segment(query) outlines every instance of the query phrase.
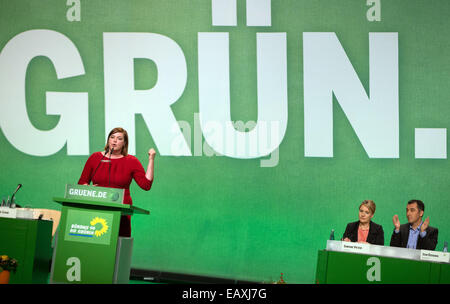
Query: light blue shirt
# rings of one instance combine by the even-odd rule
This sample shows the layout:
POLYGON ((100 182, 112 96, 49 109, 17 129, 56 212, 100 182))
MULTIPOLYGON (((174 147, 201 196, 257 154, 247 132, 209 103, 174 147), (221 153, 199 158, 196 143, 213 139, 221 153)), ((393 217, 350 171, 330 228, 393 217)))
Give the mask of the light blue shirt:
MULTIPOLYGON (((426 235, 427 234, 426 231, 420 232, 420 229, 423 223, 423 220, 420 225, 414 230, 410 224, 409 235, 407 245, 406 249, 407 248, 409 248, 416 249, 417 245, 418 237, 424 238, 426 235)), ((395 233, 399 233, 401 231, 394 230, 395 233)))
MULTIPOLYGON (((414 230, 410 224, 409 235, 409 236, 406 248, 409 248, 416 249, 417 245, 418 237, 424 238, 426 235, 426 231, 420 232, 420 229, 423 223, 422 221, 421 224, 415 229, 414 230)), ((399 233, 399 231, 394 231, 397 233, 399 233)))

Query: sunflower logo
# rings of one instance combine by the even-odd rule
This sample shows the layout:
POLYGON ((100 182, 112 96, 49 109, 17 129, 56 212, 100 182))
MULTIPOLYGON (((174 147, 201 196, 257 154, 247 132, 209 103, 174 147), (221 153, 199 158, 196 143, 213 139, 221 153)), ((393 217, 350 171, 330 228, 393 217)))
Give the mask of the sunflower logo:
POLYGON ((105 219, 97 217, 95 217, 90 223, 91 226, 95 226, 98 224, 102 225, 101 229, 96 229, 95 234, 97 237, 101 236, 107 232, 109 227, 105 219))

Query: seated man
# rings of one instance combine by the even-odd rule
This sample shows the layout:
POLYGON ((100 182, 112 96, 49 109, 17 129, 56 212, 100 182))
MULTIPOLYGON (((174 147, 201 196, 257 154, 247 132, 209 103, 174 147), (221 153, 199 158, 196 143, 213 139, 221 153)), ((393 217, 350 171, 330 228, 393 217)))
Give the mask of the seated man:
POLYGON ((397 214, 393 216, 393 222, 395 229, 391 238, 390 246, 418 249, 434 250, 436 248, 438 237, 438 229, 429 226, 429 217, 427 217, 425 221, 422 221, 425 206, 423 202, 419 200, 410 200, 407 205, 406 214, 409 223, 401 225, 397 214))

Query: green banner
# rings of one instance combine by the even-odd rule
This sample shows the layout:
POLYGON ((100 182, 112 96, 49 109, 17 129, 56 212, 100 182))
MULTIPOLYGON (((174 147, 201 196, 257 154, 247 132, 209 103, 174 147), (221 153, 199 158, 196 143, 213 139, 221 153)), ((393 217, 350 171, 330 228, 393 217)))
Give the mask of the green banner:
MULTIPOLYGON (((444 242, 450 240, 448 133, 450 112, 450 1, 444 0, 125 0, 0 0, 0 148, 1 158, 0 194, 7 199, 20 182, 23 186, 15 196, 17 204, 37 208, 60 209, 51 197, 63 197, 66 184, 76 184, 88 158, 94 152, 103 151, 109 130, 119 126, 127 130, 129 137, 129 153, 136 156, 146 170, 149 148, 156 149, 154 182, 150 191, 143 191, 133 180, 129 187, 134 205, 151 211, 151 216, 132 216, 133 268, 261 282, 277 281, 283 272, 286 283, 313 283, 318 250, 324 249, 332 228, 338 240, 342 236, 347 223, 358 220, 358 206, 364 199, 374 200, 377 208, 373 221, 383 226, 385 245, 389 245, 395 213, 406 224, 406 203, 411 199, 422 199, 431 226, 439 228, 437 250, 442 250, 444 242)), ((78 224, 102 229, 100 224, 92 225, 87 221, 78 224)))

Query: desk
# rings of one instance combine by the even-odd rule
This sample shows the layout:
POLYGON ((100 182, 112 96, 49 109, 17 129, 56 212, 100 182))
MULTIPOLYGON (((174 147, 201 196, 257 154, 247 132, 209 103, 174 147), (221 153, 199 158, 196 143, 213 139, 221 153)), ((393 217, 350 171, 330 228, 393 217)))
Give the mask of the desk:
POLYGON ((15 259, 18 261, 18 267, 16 273, 11 273, 10 284, 19 283, 23 283, 27 284, 36 283, 44 284, 47 283, 49 271, 50 262, 52 254, 51 242, 52 234, 52 221, 37 220, 31 219, 5 218, 0 218, 0 253, 15 259))
POLYGON ((440 262, 442 263, 421 260, 423 252, 420 250, 374 245, 368 244, 354 250, 350 247, 344 248, 344 245, 359 245, 356 243, 352 243, 337 241, 327 241, 327 250, 320 250, 318 253, 318 259, 316 273, 316 283, 323 284, 365 284, 369 283, 394 284, 450 284, 450 263, 440 262))

